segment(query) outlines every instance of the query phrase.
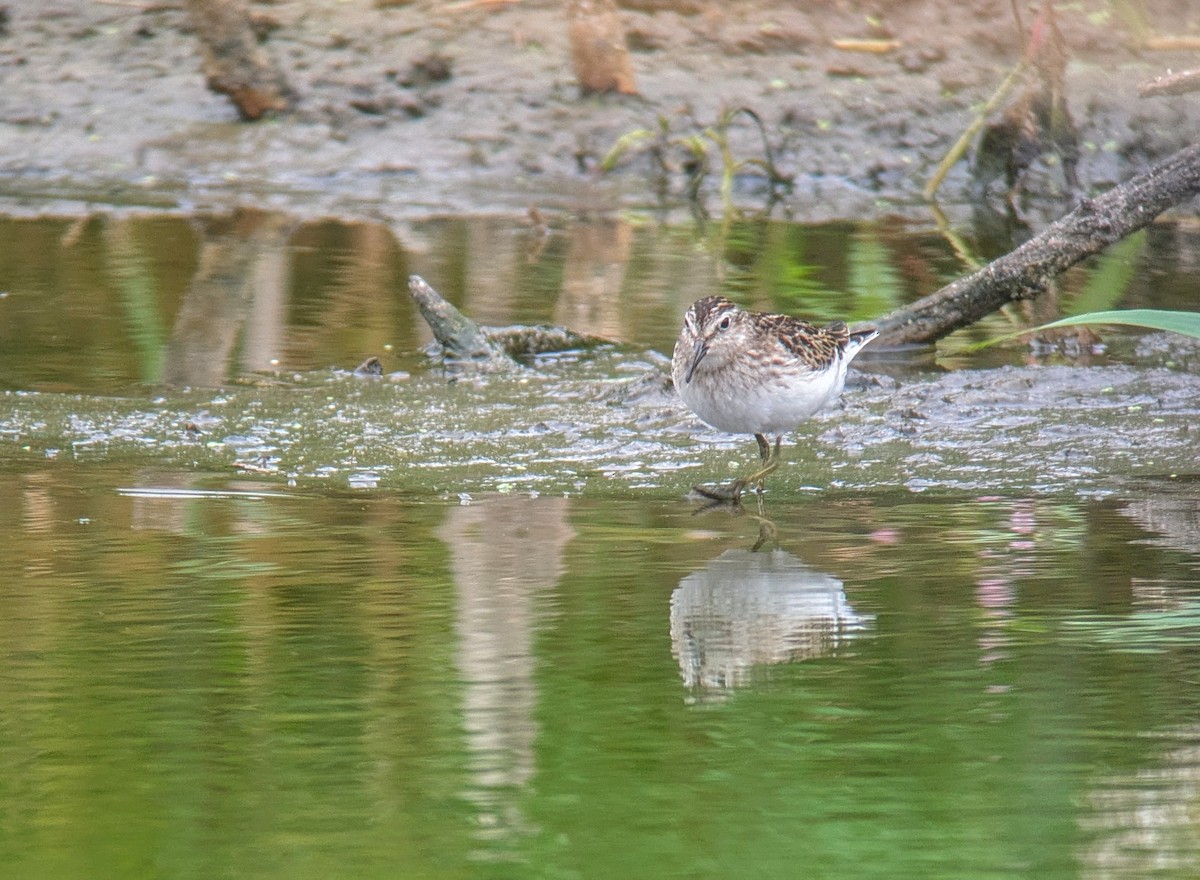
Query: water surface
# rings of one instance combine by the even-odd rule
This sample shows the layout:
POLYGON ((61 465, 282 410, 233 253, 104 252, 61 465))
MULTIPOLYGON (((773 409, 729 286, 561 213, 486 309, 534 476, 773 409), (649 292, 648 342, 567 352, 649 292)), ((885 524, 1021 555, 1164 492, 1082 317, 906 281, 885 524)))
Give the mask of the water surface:
POLYGON ((2 615, 0 862, 7 876, 788 876, 801 864, 814 876, 1194 876, 1198 868, 1195 790, 1200 773, 1200 657, 1194 648, 1200 610, 1195 534, 1197 496, 1085 503, 1020 497, 923 500, 895 494, 819 500, 771 511, 774 541, 752 554, 763 524, 752 515, 694 514, 690 505, 491 495, 466 502, 419 502, 375 492, 298 494, 190 474, 110 467, 48 467, 0 476, 2 615))
POLYGON ((952 279, 988 241, 884 224, 813 227, 769 222, 677 229, 635 219, 557 223, 548 236, 511 220, 436 220, 399 227, 248 212, 218 217, 0 218, 0 781, 0 875, 16 877, 797 877, 1193 877, 1200 873, 1200 577, 1196 350, 1165 337, 1118 334, 971 353, 961 343, 1069 311, 1126 306, 1187 307, 1197 281, 1195 229, 1166 223, 1068 274, 1054 299, 994 319, 930 351, 864 357, 844 406, 796 432, 760 509, 700 511, 685 489, 749 464, 754 443, 700 428, 657 379, 687 303, 712 291, 818 320, 867 319, 952 279), (484 324, 557 323, 614 340, 602 349, 541 359, 500 377, 449 376, 420 352, 429 337, 401 292, 408 273, 418 272, 484 324), (372 354, 385 362, 383 379, 358 380, 349 371, 372 354))

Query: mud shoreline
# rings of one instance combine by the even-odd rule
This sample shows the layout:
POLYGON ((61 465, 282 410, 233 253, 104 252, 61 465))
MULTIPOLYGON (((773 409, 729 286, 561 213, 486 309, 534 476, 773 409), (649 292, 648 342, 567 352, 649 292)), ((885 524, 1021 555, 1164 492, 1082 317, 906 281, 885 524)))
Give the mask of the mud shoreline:
MULTIPOLYGON (((0 211, 14 214, 132 209, 194 212, 253 205, 308 217, 333 215, 385 219, 456 213, 598 213, 630 208, 687 213, 681 172, 659 179, 649 153, 633 152, 608 175, 596 167, 622 135, 666 121, 680 137, 700 133, 728 107, 751 107, 763 120, 780 168, 796 179, 773 206, 778 216, 815 221, 895 215, 928 216, 918 193, 937 162, 1018 58, 1020 46, 1009 3, 989 0, 890 3, 628 2, 623 10, 641 96, 579 98, 570 69, 562 4, 537 0, 502 4, 424 2, 378 7, 367 0, 340 3, 294 0, 253 5, 277 25, 266 44, 301 98, 294 112, 257 123, 241 123, 228 99, 206 90, 183 11, 163 4, 111 5, 90 0, 10 0, 0 56, 6 88, 0 91, 0 211), (897 41, 895 50, 879 55, 837 49, 833 40, 882 36, 897 41), (445 61, 448 79, 421 75, 429 58, 445 61)), ((1196 65, 1195 53, 1132 50, 1133 34, 1106 3, 1089 1, 1063 12, 1060 22, 1073 56, 1067 72, 1068 98, 1084 145, 1078 173, 1084 190, 1103 190, 1200 137, 1196 96, 1140 99, 1136 87, 1157 74, 1196 65)), ((1070 205, 1060 169, 1038 162, 1028 181, 1030 213, 1053 218, 1070 205)), ((1191 37, 1200 33, 1200 12, 1187 0, 1146 0, 1146 21, 1158 32, 1191 37)), ((949 214, 970 211, 966 166, 958 164, 940 193, 949 214)), ((738 178, 734 200, 745 208, 761 208, 769 199, 764 178, 750 172, 738 178)), ((730 145, 738 159, 762 155, 760 134, 747 123, 730 129, 730 145)), ((720 213, 716 174, 711 174, 701 194, 707 209, 720 213)))

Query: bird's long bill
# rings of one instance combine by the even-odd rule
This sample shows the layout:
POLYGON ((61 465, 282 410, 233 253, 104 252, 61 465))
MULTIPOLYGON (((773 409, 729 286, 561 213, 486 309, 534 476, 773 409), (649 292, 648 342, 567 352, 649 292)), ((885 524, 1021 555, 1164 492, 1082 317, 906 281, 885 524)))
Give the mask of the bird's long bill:
POLYGON ((684 377, 685 383, 690 384, 696 369, 707 353, 707 342, 703 339, 699 339, 695 343, 691 357, 684 377))

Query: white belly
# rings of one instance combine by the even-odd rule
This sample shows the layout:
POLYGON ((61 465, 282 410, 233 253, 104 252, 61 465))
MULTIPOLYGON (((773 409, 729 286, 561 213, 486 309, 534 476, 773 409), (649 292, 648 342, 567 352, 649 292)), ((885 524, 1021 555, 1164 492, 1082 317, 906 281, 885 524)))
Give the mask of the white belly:
POLYGON ((675 384, 684 402, 706 423, 717 429, 731 433, 780 434, 790 432, 799 424, 808 419, 839 395, 844 385, 847 367, 845 359, 839 359, 835 366, 825 371, 784 377, 766 382, 738 382, 733 371, 722 371, 721 375, 694 376, 691 383, 684 382, 682 375, 675 376, 675 384))

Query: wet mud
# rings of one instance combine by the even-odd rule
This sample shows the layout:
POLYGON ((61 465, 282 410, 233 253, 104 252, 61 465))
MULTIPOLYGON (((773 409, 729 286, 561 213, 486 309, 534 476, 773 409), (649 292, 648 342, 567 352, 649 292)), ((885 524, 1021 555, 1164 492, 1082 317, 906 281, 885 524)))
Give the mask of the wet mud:
MULTIPOLYGON (((483 492, 683 498, 693 484, 734 476, 757 459, 753 439, 717 433, 698 423, 672 392, 660 355, 610 349, 499 373, 450 376, 434 365, 369 379, 346 372, 302 374, 276 384, 189 393, 151 401, 7 391, 0 395, 0 443, 20 460, 130 462, 224 474, 258 475, 304 488, 386 488, 423 497, 464 497, 483 492)), ((1099 497, 1140 486, 1194 480, 1200 455, 1200 404, 1194 375, 1171 369, 1114 365, 1081 369, 1068 366, 1010 367, 896 379, 868 369, 855 373, 840 406, 828 410, 788 438, 782 467, 768 482, 767 503, 813 492, 876 492, 1025 493, 1099 497)))
MULTIPOLYGON (((0 196, 7 211, 77 210, 99 203, 189 212, 251 204, 311 216, 331 214, 388 218, 451 212, 604 211, 628 206, 685 206, 687 138, 703 141, 724 110, 747 107, 761 119, 776 162, 794 184, 771 195, 760 171, 745 165, 734 181, 734 201, 756 209, 772 203, 781 216, 815 220, 918 211, 920 189, 943 154, 1022 54, 1021 38, 1007 1, 886 3, 626 2, 623 11, 639 95, 580 97, 571 69, 564 9, 559 2, 479 3, 329 3, 299 0, 252 4, 268 36, 265 44, 299 98, 293 111, 255 123, 242 123, 230 101, 204 87, 197 44, 181 9, 171 4, 105 4, 89 0, 9 1, 0 52, 5 88, 0 91, 0 196), (600 164, 622 137, 638 130, 666 133, 663 149, 633 148, 603 174, 600 164)), ((1147 36, 1196 38, 1200 22, 1190 0, 1145 0, 1138 26, 1120 18, 1112 4, 1088 0, 1059 14, 1070 55, 1065 86, 1082 144, 1078 174, 1084 190, 1105 189, 1198 137, 1200 122, 1192 95, 1139 99, 1138 85, 1164 71, 1194 65, 1194 53, 1145 49, 1147 36)), ((1060 169, 1039 161, 1027 181, 1028 199, 1054 217, 1071 201, 1060 169)), ((764 148, 758 128, 741 116, 726 134, 735 159, 762 158, 764 148)), ((970 202, 965 163, 957 165, 939 195, 951 206, 970 202)), ((721 210, 716 169, 700 187, 698 203, 721 210)))

